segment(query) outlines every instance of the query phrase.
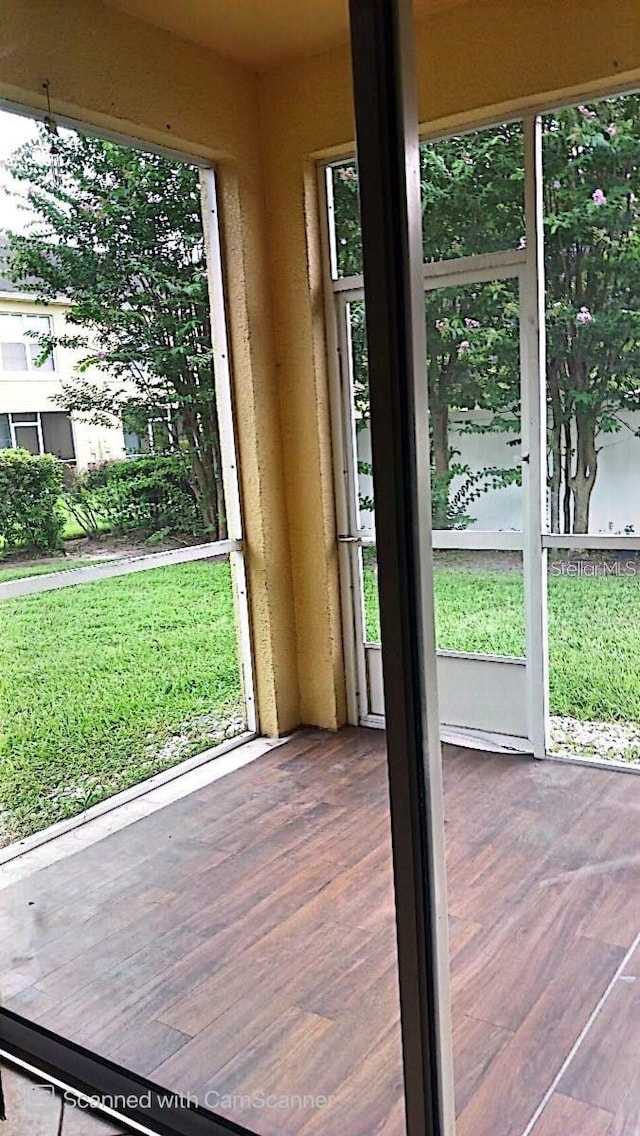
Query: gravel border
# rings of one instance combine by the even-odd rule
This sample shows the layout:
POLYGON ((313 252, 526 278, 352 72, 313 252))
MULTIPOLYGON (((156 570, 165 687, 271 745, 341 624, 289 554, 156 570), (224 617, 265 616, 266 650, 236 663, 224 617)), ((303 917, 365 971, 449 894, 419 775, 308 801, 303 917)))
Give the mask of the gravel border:
POLYGON ((640 764, 640 722, 608 722, 586 721, 568 717, 557 717, 551 716, 550 721, 551 752, 556 755, 572 757, 593 757, 601 760, 623 762, 636 765, 640 764))

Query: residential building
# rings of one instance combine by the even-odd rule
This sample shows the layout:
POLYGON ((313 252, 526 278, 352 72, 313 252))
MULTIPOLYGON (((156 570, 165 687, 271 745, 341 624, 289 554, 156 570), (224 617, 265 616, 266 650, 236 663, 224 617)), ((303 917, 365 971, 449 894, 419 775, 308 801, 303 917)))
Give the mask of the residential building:
POLYGON ((136 435, 125 436, 122 425, 105 426, 84 422, 79 416, 67 414, 56 401, 64 382, 69 380, 76 369, 81 352, 58 345, 44 361, 36 336, 61 335, 65 332, 65 304, 63 300, 54 300, 45 304, 17 288, 6 275, 0 275, 0 448, 22 447, 35 454, 50 453, 80 470, 93 464, 124 457, 127 452, 137 452, 142 446, 136 435))

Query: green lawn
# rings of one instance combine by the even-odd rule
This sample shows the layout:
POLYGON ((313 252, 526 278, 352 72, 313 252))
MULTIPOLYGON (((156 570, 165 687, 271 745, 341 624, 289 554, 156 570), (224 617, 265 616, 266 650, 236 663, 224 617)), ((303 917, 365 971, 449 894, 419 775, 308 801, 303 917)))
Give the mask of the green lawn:
MULTIPOLYGON (((216 742, 226 730, 238 732, 241 693, 229 565, 201 561, 0 602, 0 844, 67 817, 216 742)), ((553 577, 549 581, 552 714, 589 720, 640 722, 640 578, 553 577)), ((522 577, 516 571, 474 571, 448 568, 435 569, 438 646, 457 650, 520 655, 524 648, 522 577)), ((365 568, 367 635, 373 642, 379 638, 376 582, 373 567, 365 568)), ((24 569, 0 569, 0 579, 26 574, 24 569)), ((51 572, 53 560, 32 569, 51 572)))
POLYGON ((0 602, 0 841, 30 833, 77 812, 212 744, 226 721, 237 719, 241 694, 229 564, 222 563, 196 562, 0 602))
MULTIPOLYGON (((640 721, 640 577, 550 577, 549 583, 550 706, 552 714, 594 721, 640 721)), ((524 654, 523 581, 518 572, 435 569, 437 645, 442 649, 514 655, 524 654)), ((376 579, 372 566, 365 567, 365 607, 368 640, 380 640, 376 579)))

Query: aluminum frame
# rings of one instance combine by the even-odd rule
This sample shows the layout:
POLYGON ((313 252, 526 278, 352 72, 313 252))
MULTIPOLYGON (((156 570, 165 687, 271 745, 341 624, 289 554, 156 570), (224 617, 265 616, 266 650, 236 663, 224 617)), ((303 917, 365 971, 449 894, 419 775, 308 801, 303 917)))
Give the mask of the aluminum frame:
MULTIPOLYGON (((522 551, 525 592, 524 607, 527 674, 526 712, 529 751, 539 758, 546 756, 549 726, 545 527, 546 519, 546 470, 545 351, 541 176, 541 142, 540 119, 533 114, 522 117, 525 176, 524 196, 526 247, 422 264, 424 291, 502 279, 518 279, 520 300, 520 335, 522 459, 523 479, 523 526, 520 532, 432 530, 432 547, 440 549, 485 549, 522 551)), ((355 662, 349 664, 347 679, 350 707, 357 706, 358 716, 349 718, 353 723, 370 721, 365 649, 362 583, 359 548, 375 545, 375 540, 359 530, 354 429, 350 441, 346 424, 353 420, 349 380, 350 354, 347 305, 363 300, 362 275, 337 278, 335 255, 327 256, 325 243, 324 270, 325 301, 338 349, 328 354, 333 408, 339 404, 342 417, 340 454, 335 464, 336 500, 348 501, 347 518, 351 527, 340 529, 342 542, 349 545, 348 562, 341 586, 346 616, 343 620, 345 645, 355 635, 355 662)), ((325 207, 322 211, 326 232, 330 227, 327 192, 331 190, 331 162, 320 167, 319 187, 325 207)), ((523 739, 505 738, 505 745, 522 747, 523 739)))
POLYGON ((524 117, 526 261, 521 280, 521 353, 523 442, 527 451, 523 456, 524 530, 525 635, 527 668, 527 714, 529 735, 535 758, 546 757, 549 732, 548 630, 547 592, 547 557, 542 545, 542 536, 546 523, 546 360, 543 219, 542 195, 543 189, 541 131, 541 117, 530 115, 524 117))
POLYGON ((367 326, 374 483, 380 513, 377 531, 384 681, 387 698, 386 734, 392 837, 407 1136, 451 1136, 455 1130, 450 1006, 442 776, 438 718, 430 518, 426 385, 421 379, 425 357, 417 104, 415 88, 411 0, 350 0, 351 49, 358 157, 362 178, 360 195, 365 289, 369 318, 367 326))
POLYGON ((59 589, 150 570, 174 564, 192 562, 241 552, 241 541, 228 540, 175 549, 124 559, 104 562, 75 569, 66 569, 37 576, 25 577, 0 583, 0 601, 59 589))
MULTIPOLYGON (((222 261, 214 168, 201 166, 202 211, 210 305, 216 396, 226 513, 229 539, 162 553, 150 553, 139 557, 0 583, 0 601, 148 570, 170 564, 185 562, 228 554, 231 563, 237 624, 238 649, 248 734, 254 736, 258 728, 255 688, 255 675, 244 548, 244 539, 235 433, 222 261)), ((41 453, 44 447, 40 412, 33 412, 33 423, 37 428, 41 453)), ((15 446, 15 425, 9 412, 9 426, 12 442, 15 446)), ((72 422, 71 426, 75 448, 75 435, 72 422)))
MULTIPOLYGON (((523 313, 523 367, 527 376, 522 418, 528 421, 529 436, 523 480, 528 486, 525 501, 525 519, 522 533, 466 532, 433 531, 433 548, 499 549, 505 548, 522 550, 527 559, 525 604, 527 653, 530 675, 527 710, 533 755, 558 760, 549 750, 549 680, 547 578, 547 562, 549 549, 619 551, 640 551, 640 536, 601 533, 583 534, 560 534, 548 532, 546 509, 546 406, 542 195, 541 115, 559 107, 553 99, 521 117, 525 146, 525 212, 527 249, 442 262, 424 265, 425 277, 431 277, 433 287, 458 283, 467 269, 477 270, 476 280, 497 278, 496 268, 517 267, 528 310, 523 313)), ((362 276, 338 277, 334 254, 330 266, 325 262, 325 292, 338 302, 361 299, 362 276)), ((344 584, 349 612, 357 608, 361 589, 355 549, 351 547, 349 572, 344 584)), ((490 127, 496 120, 490 117, 463 124, 458 130, 436 130, 422 137, 440 138, 490 127)), ((611 87, 606 93, 587 91, 567 105, 637 89, 637 83, 611 87)), ((321 194, 332 188, 330 168, 337 158, 324 160, 319 183, 321 194)), ((375 544, 372 538, 353 529, 344 539, 364 547, 375 544)), ((335 359, 330 352, 329 365, 334 400, 340 383, 335 359)), ((336 472, 337 498, 342 490, 341 481, 345 476, 344 462, 336 472)), ((376 716, 366 713, 358 719, 365 724, 379 724, 376 716)), ((345 619, 345 644, 352 631, 353 619, 345 619)), ((591 765, 602 764, 596 759, 566 758, 591 765)), ((336 307, 327 306, 328 322, 336 319, 336 307)), ((347 673, 348 688, 355 686, 351 673, 347 673)), ((348 160, 354 156, 346 152, 338 160, 348 160)), ((363 690, 362 677, 357 678, 357 688, 363 690)))
POLYGON ((179 1093, 173 1093, 138 1075, 6 1009, 0 1008, 0 1059, 36 1077, 41 1076, 49 1083, 85 1102, 95 1102, 95 1113, 119 1121, 132 1132, 138 1132, 148 1136, 255 1136, 254 1132, 236 1123, 217 1116, 187 1100, 181 1102, 179 1093), (132 1101, 131 1105, 121 1110, 113 1107, 107 1102, 132 1101))
MULTIPOLYGON (((542 516, 545 499, 536 493, 534 506, 527 504, 535 486, 530 483, 530 471, 538 456, 537 470, 541 469, 540 418, 533 419, 529 410, 533 401, 531 390, 536 388, 535 373, 529 364, 537 357, 537 323, 534 318, 535 310, 527 299, 528 280, 526 254, 508 252, 460 259, 454 271, 450 271, 451 262, 442 262, 435 273, 431 264, 425 265, 423 282, 425 291, 498 279, 517 279, 520 298, 520 374, 523 467, 523 528, 519 532, 432 530, 432 547, 440 549, 485 549, 522 551, 525 587, 524 613, 527 648, 527 734, 529 749, 523 746, 524 737, 517 739, 519 748, 543 757, 546 719, 537 698, 540 670, 535 670, 542 653, 529 645, 535 638, 532 614, 537 618, 536 599, 539 588, 530 583, 533 573, 539 580, 541 569, 537 561, 541 549, 540 540, 531 535, 531 517, 542 516)), ((338 290, 334 298, 338 338, 339 392, 344 434, 340 458, 343 480, 343 498, 347 496, 348 532, 338 537, 339 543, 349 545, 349 590, 353 608, 347 625, 354 628, 358 721, 365 722, 370 714, 366 655, 368 644, 365 635, 359 549, 375 546, 375 538, 359 530, 358 483, 355 430, 351 397, 351 352, 348 311, 350 303, 365 301, 363 289, 338 290)), ((438 657, 448 654, 494 661, 497 656, 466 652, 449 652, 438 649, 438 657)), ((506 744, 512 745, 514 740, 505 734, 506 744)), ((541 707, 547 707, 546 693, 541 707)), ((542 678, 546 692, 546 673, 542 678)))

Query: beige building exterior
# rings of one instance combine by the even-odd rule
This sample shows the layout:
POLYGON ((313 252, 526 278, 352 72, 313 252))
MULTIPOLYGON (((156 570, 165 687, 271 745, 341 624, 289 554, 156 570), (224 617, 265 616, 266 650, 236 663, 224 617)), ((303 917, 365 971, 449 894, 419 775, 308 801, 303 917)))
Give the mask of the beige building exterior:
POLYGON ((34 453, 48 452, 80 469, 108 460, 116 460, 125 456, 125 437, 121 423, 108 427, 90 424, 75 416, 69 417, 55 401, 64 383, 74 374, 81 356, 80 352, 57 346, 49 359, 38 366, 40 349, 33 333, 61 335, 65 332, 65 305, 63 300, 42 304, 27 293, 15 292, 8 282, 0 281, 0 448, 20 446, 34 453))

